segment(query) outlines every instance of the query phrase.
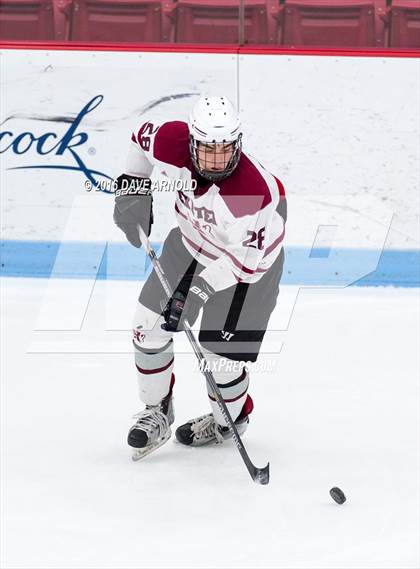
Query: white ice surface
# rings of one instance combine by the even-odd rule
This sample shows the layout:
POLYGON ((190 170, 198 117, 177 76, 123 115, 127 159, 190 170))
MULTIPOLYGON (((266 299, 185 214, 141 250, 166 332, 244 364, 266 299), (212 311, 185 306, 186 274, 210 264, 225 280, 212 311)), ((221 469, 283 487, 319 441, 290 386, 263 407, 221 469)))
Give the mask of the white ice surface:
MULTIPOLYGON (((126 353, 79 353, 77 336, 84 332, 74 332, 62 354, 50 337, 50 353, 34 353, 34 330, 46 281, 5 278, 2 283, 2 568, 58 568, 180 568, 418 568, 418 392, 419 290, 357 288, 301 291, 281 352, 275 356, 275 372, 253 374, 250 382, 256 408, 244 440, 255 464, 271 463, 271 482, 266 488, 251 483, 233 444, 199 449, 184 448, 171 442, 140 463, 132 464, 125 441, 132 414, 139 410, 128 332, 119 332, 126 335, 126 353), (343 507, 333 503, 327 491, 336 484, 342 488, 349 499, 343 507)), ((185 353, 176 355, 176 425, 207 410, 204 380, 192 370, 194 357, 185 353)), ((101 303, 94 300, 84 324, 94 337, 95 323, 101 328, 101 303)), ((72 281, 68 281, 68 296, 61 309, 71 311, 72 281)), ((127 296, 136 300, 135 283, 125 283, 127 296)), ((94 296, 103 294, 105 282, 97 282, 94 296)))

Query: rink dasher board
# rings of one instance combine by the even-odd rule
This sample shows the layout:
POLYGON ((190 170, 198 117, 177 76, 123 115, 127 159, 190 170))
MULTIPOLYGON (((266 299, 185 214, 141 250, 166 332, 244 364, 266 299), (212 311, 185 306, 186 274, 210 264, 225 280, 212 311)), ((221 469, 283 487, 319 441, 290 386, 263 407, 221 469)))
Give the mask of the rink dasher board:
MULTIPOLYGON (((290 208, 286 234, 286 263, 282 284, 419 286, 418 219, 419 140, 418 61, 413 59, 224 54, 198 53, 134 53, 3 50, 2 55, 3 126, 2 153, 2 212, 5 221, 1 271, 4 276, 128 279, 144 279, 148 273, 143 258, 127 246, 112 242, 104 253, 100 226, 93 237, 88 237, 85 224, 62 239, 78 199, 86 198, 85 177, 108 181, 124 169, 125 156, 132 131, 144 120, 185 119, 192 104, 201 93, 222 91, 238 104, 243 118, 245 147, 285 183, 289 204, 301 197, 301 204, 290 208), (338 243, 317 247, 314 235, 305 233, 308 220, 316 219, 318 225, 340 225, 339 217, 347 207, 351 215, 338 243), (83 166, 77 164, 68 143, 81 136, 75 150, 83 166), (51 150, 56 142, 61 152, 51 150)), ((155 222, 152 237, 159 245, 173 221, 173 200, 162 194, 156 196, 155 222)), ((95 202, 111 202, 110 197, 96 191, 95 202)), ((104 219, 111 223, 112 211, 104 219)))

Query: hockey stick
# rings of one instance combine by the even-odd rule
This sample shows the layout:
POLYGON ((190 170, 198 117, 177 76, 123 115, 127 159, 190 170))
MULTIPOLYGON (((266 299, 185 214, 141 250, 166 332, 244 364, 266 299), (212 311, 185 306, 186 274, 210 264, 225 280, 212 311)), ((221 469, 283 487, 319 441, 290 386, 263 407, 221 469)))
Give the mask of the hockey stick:
MULTIPOLYGON (((269 483, 269 462, 265 467, 261 468, 256 467, 252 462, 243 444, 233 420, 232 419, 211 371, 208 371, 205 358, 190 326, 187 321, 184 321, 184 330, 190 342, 194 352, 199 362, 199 365, 214 396, 224 419, 232 435, 232 437, 245 464, 252 479, 257 483, 265 485, 269 483)), ((140 240, 149 258, 166 294, 169 299, 172 295, 172 291, 164 272, 148 238, 140 226, 138 226, 140 240)))

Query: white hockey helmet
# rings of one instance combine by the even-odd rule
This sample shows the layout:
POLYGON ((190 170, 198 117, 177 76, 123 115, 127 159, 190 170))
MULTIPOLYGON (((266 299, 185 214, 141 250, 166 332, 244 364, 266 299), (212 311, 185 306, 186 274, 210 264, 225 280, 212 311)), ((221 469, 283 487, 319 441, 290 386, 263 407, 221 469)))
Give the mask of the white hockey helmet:
POLYGON ((219 181, 230 175, 239 163, 242 145, 241 141, 242 135, 240 118, 235 108, 228 98, 224 96, 216 96, 212 97, 201 97, 194 106, 188 120, 190 140, 190 150, 193 164, 198 173, 205 178, 212 181, 219 181), (199 143, 203 143, 204 148, 215 144, 222 145, 220 152, 223 152, 224 144, 230 148, 226 153, 227 158, 223 169, 217 171, 202 168, 198 155, 199 143))

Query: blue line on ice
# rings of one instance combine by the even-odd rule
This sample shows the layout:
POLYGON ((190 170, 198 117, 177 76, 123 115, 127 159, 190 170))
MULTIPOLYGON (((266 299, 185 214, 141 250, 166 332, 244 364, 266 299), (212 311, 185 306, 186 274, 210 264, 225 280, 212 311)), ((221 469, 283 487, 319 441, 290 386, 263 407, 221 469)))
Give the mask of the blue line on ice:
MULTIPOLYGON (((144 280, 150 272, 150 264, 143 251, 124 243, 110 243, 39 241, 3 240, 1 244, 1 276, 22 277, 92 278, 116 280, 144 280)), ((281 284, 289 284, 307 286, 381 286, 420 287, 420 250, 387 250, 383 251, 355 248, 321 249, 314 251, 310 247, 286 247, 286 261, 281 284)), ((159 251, 161 243, 154 243, 155 250, 159 251)))

